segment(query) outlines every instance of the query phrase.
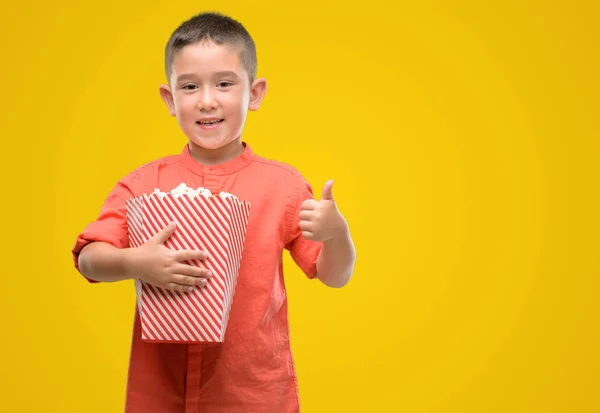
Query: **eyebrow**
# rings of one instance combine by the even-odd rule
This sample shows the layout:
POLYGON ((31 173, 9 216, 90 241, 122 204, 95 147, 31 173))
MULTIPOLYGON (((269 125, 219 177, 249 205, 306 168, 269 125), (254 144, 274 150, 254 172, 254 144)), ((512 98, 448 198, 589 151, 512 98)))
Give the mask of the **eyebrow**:
POLYGON ((216 76, 221 77, 229 77, 238 78, 238 76, 235 72, 231 71, 223 71, 215 73, 216 76))
MULTIPOLYGON (((219 71, 221 72, 217 72, 213 75, 216 77, 231 77, 236 79, 239 77, 238 76, 235 72, 231 71, 219 71)), ((194 79, 198 76, 192 73, 185 73, 183 74, 182 74, 177 77, 177 81, 180 81, 188 79, 194 79)))

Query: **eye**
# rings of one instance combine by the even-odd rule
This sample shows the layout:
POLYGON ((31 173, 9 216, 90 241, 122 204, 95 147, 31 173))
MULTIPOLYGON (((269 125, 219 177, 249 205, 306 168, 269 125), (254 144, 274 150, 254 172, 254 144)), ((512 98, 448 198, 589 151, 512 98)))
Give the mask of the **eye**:
POLYGON ((193 84, 187 84, 183 86, 182 89, 187 90, 193 90, 197 88, 197 86, 193 84))
POLYGON ((227 81, 222 81, 218 83, 217 86, 223 88, 227 87, 232 85, 232 83, 227 81))

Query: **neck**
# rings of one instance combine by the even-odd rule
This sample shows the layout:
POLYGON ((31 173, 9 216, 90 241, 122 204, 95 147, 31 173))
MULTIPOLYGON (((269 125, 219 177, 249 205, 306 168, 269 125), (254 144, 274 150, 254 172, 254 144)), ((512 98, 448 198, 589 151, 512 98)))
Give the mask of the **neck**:
POLYGON ((205 165, 217 165, 231 160, 236 158, 242 154, 245 149, 240 137, 224 146, 216 149, 208 149, 197 145, 190 141, 188 145, 191 157, 198 162, 205 165))

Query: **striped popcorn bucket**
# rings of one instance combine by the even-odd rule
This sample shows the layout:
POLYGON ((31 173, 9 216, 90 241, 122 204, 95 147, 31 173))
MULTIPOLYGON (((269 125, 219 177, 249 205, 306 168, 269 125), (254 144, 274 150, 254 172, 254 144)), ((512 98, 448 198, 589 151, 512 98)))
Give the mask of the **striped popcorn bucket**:
POLYGON ((127 201, 126 207, 130 247, 139 247, 172 221, 177 222, 177 228, 174 234, 165 242, 165 246, 174 250, 191 249, 207 251, 210 257, 203 262, 192 260, 189 264, 207 268, 213 275, 205 287, 195 287, 194 292, 178 292, 156 287, 139 279, 135 280, 138 310, 141 318, 142 340, 150 342, 176 342, 181 343, 222 342, 224 338, 242 256, 250 205, 248 201, 243 201, 230 194, 206 195, 206 189, 204 194, 190 195, 186 194, 160 193, 144 194, 127 201))

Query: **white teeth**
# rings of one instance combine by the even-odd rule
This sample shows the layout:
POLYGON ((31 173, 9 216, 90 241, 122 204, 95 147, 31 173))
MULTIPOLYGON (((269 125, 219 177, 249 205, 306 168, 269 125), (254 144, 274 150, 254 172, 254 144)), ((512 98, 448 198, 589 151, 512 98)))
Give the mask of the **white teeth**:
POLYGON ((198 123, 205 125, 212 125, 218 123, 222 122, 220 121, 222 120, 215 120, 213 121, 201 121, 198 123))

